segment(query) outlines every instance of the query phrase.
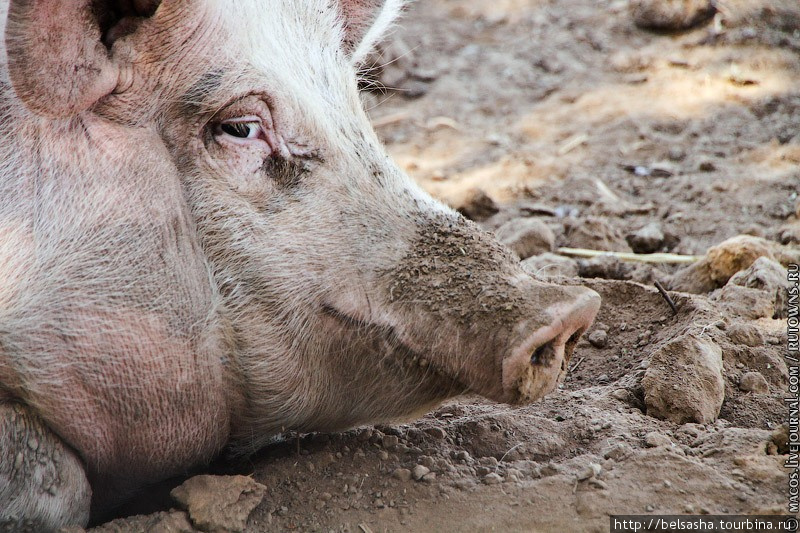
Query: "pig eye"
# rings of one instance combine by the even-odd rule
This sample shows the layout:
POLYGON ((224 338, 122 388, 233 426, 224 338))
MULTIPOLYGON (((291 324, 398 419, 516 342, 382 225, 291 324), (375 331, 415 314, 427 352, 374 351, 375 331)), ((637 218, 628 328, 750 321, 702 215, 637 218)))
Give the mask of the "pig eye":
POLYGON ((231 120, 220 123, 217 127, 217 135, 226 135, 240 139, 255 139, 259 137, 261 133, 261 125, 260 121, 248 118, 231 120))

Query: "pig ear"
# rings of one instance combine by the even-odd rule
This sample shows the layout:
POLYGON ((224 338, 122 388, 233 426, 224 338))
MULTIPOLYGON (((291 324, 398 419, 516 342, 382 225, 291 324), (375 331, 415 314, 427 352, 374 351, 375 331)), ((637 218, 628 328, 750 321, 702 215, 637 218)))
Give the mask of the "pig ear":
POLYGON ((30 110, 42 115, 57 118, 68 117, 87 109, 98 100, 113 91, 118 82, 119 70, 110 57, 109 49, 103 44, 100 17, 114 12, 114 8, 93 0, 10 0, 5 35, 10 80, 17 95, 30 110))
POLYGON ((357 64, 361 63, 376 44, 385 34, 395 21, 408 0, 339 0, 344 20, 344 27, 345 31, 344 42, 345 49, 351 56, 353 63, 357 64))

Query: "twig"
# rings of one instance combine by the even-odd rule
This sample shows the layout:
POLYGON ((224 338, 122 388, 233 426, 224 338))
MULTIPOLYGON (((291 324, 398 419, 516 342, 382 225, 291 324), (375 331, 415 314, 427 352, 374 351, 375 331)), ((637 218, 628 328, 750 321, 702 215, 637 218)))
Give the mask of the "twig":
POLYGON ((606 255, 611 256, 624 261, 648 263, 673 264, 686 264, 693 263, 701 259, 704 256, 693 256, 668 253, 640 254, 621 252, 615 252, 573 248, 559 248, 557 252, 563 255, 590 258, 606 255))
POLYGON ((576 363, 569 371, 571 373, 573 373, 583 361, 584 361, 585 357, 581 357, 576 363))
POLYGON ((672 310, 674 315, 678 315, 678 310, 676 305, 663 286, 659 281, 655 281, 654 285, 665 300, 672 310))
POLYGON ((410 112, 399 112, 390 115, 374 119, 372 122, 373 128, 378 128, 394 124, 405 120, 410 117, 410 112))

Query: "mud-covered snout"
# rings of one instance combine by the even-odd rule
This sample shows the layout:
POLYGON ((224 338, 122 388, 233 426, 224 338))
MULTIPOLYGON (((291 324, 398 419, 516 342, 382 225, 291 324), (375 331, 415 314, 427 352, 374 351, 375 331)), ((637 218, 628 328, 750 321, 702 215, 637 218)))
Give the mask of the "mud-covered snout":
POLYGON ((594 291, 581 287, 560 287, 537 284, 530 289, 533 293, 545 292, 558 293, 557 302, 542 310, 540 315, 530 320, 521 327, 523 341, 510 349, 507 356, 502 360, 502 397, 498 400, 514 404, 527 403, 539 399, 554 389, 566 373, 569 360, 580 337, 591 325, 599 309, 601 301, 600 296, 594 291))

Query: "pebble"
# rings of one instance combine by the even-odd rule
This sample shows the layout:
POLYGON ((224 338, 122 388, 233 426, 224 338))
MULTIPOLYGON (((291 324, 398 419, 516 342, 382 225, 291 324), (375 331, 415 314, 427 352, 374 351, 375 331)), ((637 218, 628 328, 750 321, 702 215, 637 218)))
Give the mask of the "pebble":
POLYGON ((425 434, 426 433, 436 439, 444 439, 448 436, 444 429, 436 427, 432 427, 434 428, 429 428, 425 430, 425 434))
POLYGON ((399 437, 392 435, 384 435, 383 439, 383 446, 386 448, 390 448, 398 445, 399 441, 399 437))
POLYGON ((629 397, 629 393, 627 389, 622 388, 614 390, 611 394, 612 398, 613 398, 620 401, 627 401, 629 397))
POLYGON ((598 476, 602 472, 602 468, 599 464, 595 463, 589 463, 583 471, 579 473, 577 477, 578 481, 585 481, 598 476))
POLYGON ((411 470, 404 468, 398 468, 393 471, 392 475, 394 478, 404 482, 408 481, 412 478, 412 474, 411 470))
POLYGON ((555 236, 552 230, 543 222, 535 218, 517 218, 509 221, 496 230, 497 239, 510 248, 522 259, 526 259, 532 256, 553 251, 555 247, 555 236))
POLYGON ((769 386, 767 381, 761 373, 757 372, 747 372, 741 378, 739 384, 739 389, 746 392, 763 393, 769 392, 769 386))
POLYGON ((433 483, 436 479, 436 473, 432 472, 430 472, 421 477, 421 481, 428 483, 433 483))
POLYGON ((627 242, 635 253, 646 254, 657 252, 664 246, 665 240, 665 236, 660 225, 656 221, 646 225, 640 229, 626 236, 627 242))
POLYGON ((468 462, 472 460, 472 458, 470 454, 465 450, 461 450, 454 453, 454 459, 464 462, 468 462))
POLYGON ((597 348, 603 348, 607 345, 608 339, 608 335, 607 331, 600 329, 594 331, 589 335, 588 340, 591 345, 597 348))
POLYGON ((489 473, 483 477, 483 483, 487 485, 493 485, 502 483, 503 479, 499 474, 495 473, 489 473))
POLYGON ((389 459, 389 455, 388 452, 384 451, 381 451, 379 454, 379 459, 383 461, 387 461, 389 459))
POLYGON ((632 448, 628 445, 624 443, 618 443, 604 450, 603 454, 603 458, 618 461, 632 453, 632 448))
POLYGON ((491 470, 489 467, 483 466, 477 466, 475 470, 477 475, 482 477, 487 475, 492 472, 492 468, 491 470))
POLYGON ((428 467, 421 465, 417 465, 412 469, 411 475, 413 479, 418 481, 422 479, 426 475, 431 472, 428 467))
POLYGON ((645 435, 645 445, 652 448, 664 446, 671 446, 672 442, 670 438, 663 434, 659 432, 650 432, 645 435))
POLYGON ((499 208, 493 199, 486 194, 486 192, 478 188, 473 188, 468 191, 460 203, 455 207, 461 214, 470 219, 479 222, 484 220, 499 212, 499 208))

